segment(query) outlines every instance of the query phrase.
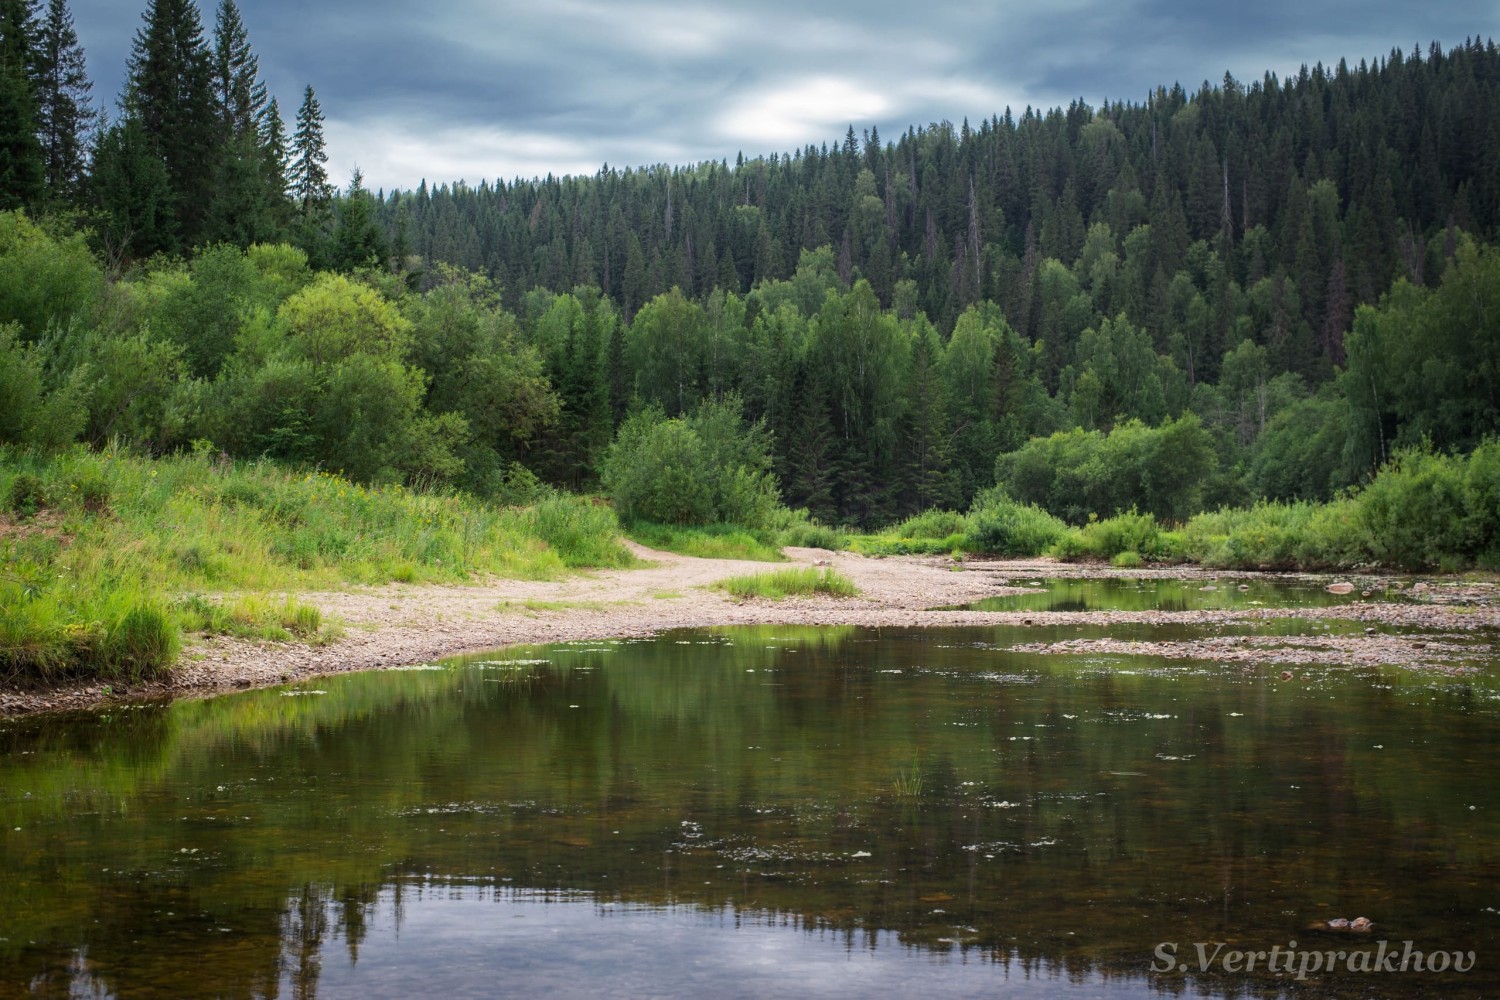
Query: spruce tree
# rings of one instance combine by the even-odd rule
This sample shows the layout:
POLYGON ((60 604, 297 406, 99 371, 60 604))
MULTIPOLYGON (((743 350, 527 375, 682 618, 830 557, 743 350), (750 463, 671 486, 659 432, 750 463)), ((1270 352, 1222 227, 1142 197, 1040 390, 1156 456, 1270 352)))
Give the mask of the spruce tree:
POLYGON ((201 242, 215 179, 215 165, 220 147, 212 84, 212 57, 204 39, 198 8, 189 0, 149 0, 142 28, 137 32, 128 66, 128 80, 124 103, 127 116, 138 116, 147 140, 165 165, 180 248, 201 242))
POLYGON ((37 103, 32 77, 35 59, 32 31, 32 10, 28 0, 0 0, 0 209, 12 209, 35 203, 42 196, 45 176, 42 147, 36 135, 37 103))
POLYGON ((49 0, 45 18, 40 27, 36 49, 37 129, 42 148, 47 192, 49 201, 67 203, 78 199, 85 175, 87 138, 96 121, 96 113, 90 103, 91 85, 86 72, 85 59, 66 0, 49 0))
POLYGON ((126 261, 170 250, 176 245, 176 228, 171 214, 172 194, 166 168, 153 146, 138 115, 127 115, 119 121, 101 128, 93 159, 88 186, 92 202, 101 216, 100 235, 109 265, 116 269, 126 261))
POLYGON ((327 158, 323 129, 323 116, 312 86, 305 88, 304 99, 297 116, 297 126, 293 138, 288 178, 300 218, 299 223, 303 248, 316 260, 320 259, 326 242, 332 190, 328 182, 326 167, 327 158))
POLYGON ((278 139, 279 119, 273 124, 267 121, 269 110, 265 84, 258 77, 258 60, 250 48, 247 31, 234 0, 222 0, 217 11, 213 60, 213 97, 219 138, 213 198, 208 224, 208 238, 242 245, 276 239, 281 234, 285 183, 279 157, 265 149, 267 141, 278 139))

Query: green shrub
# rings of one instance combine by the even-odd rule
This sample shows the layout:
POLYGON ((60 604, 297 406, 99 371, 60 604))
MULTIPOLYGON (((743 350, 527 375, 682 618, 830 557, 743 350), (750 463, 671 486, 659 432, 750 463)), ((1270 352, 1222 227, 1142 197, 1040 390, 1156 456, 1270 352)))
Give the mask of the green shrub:
POLYGON ((721 402, 705 401, 688 417, 667 419, 661 408, 649 407, 626 418, 602 462, 601 479, 623 520, 676 525, 734 524, 754 529, 770 527, 780 506, 779 491, 771 467, 769 436, 761 424, 745 428, 740 415, 741 403, 734 397, 721 402))
POLYGON ((955 535, 963 535, 968 527, 968 518, 963 514, 951 511, 932 509, 909 518, 895 527, 891 533, 901 538, 922 539, 943 539, 955 535))
POLYGON ((19 472, 12 479, 6 493, 6 510, 24 517, 29 517, 45 506, 45 488, 41 478, 29 472, 19 472))
POLYGON ((815 523, 806 523, 785 529, 781 534, 781 541, 784 546, 841 550, 848 546, 848 536, 833 528, 815 523))
POLYGON ((1062 521, 1037 507, 1012 500, 996 488, 980 494, 975 500, 967 518, 967 528, 961 545, 945 547, 960 547, 969 552, 1021 557, 1036 556, 1048 550, 1066 533, 1067 527, 1062 521))
POLYGON ((1137 568, 1144 565, 1144 559, 1136 552, 1127 550, 1116 554, 1110 561, 1111 565, 1118 568, 1137 568))
POLYGON ((1161 550, 1159 526, 1152 515, 1132 511, 1099 521, 1092 521, 1081 529, 1071 531, 1064 535, 1053 548, 1053 555, 1063 559, 1093 558, 1109 560, 1123 553, 1132 553, 1139 559, 1143 555, 1154 558, 1161 550))
POLYGON ((620 542, 618 536, 618 523, 612 510, 583 498, 569 495, 557 495, 543 500, 530 509, 530 523, 537 536, 553 548, 566 566, 627 566, 635 561, 620 542))
POLYGON ((700 558, 738 559, 771 562, 785 561, 778 536, 768 531, 755 531, 731 525, 709 525, 697 526, 663 525, 646 522, 634 522, 627 531, 630 538, 649 548, 700 558))

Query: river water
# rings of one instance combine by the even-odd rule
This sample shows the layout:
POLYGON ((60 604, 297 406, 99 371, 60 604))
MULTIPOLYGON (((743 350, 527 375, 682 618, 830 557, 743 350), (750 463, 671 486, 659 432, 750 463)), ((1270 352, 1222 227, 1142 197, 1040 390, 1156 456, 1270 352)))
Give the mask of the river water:
MULTIPOLYGON (((1308 667, 1287 683, 1274 667, 1013 653, 1038 630, 760 627, 676 632, 653 639, 527 647, 410 670, 349 675, 215 699, 10 722, 0 727, 0 996, 675 996, 1500 996, 1500 791, 1489 770, 1500 733, 1500 669, 1442 677, 1395 668, 1308 667), (1407 970, 1359 971, 1361 963, 1405 947, 1407 970), (1464 972, 1415 970, 1410 952, 1457 962, 1464 972), (1365 935, 1326 929, 1331 918, 1373 920, 1365 935), (1243 955, 1278 948, 1286 969, 1262 957, 1246 972, 1243 955)), ((1134 629, 1177 639, 1183 629, 1134 629)))

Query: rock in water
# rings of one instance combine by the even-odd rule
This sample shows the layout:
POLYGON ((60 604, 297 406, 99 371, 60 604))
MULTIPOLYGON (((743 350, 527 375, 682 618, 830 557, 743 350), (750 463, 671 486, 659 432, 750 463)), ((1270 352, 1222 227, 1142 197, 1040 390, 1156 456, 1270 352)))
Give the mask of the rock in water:
POLYGON ((1337 582, 1329 585, 1325 588, 1328 592, 1336 594, 1346 594, 1350 593, 1354 590, 1354 586, 1348 582, 1337 582))

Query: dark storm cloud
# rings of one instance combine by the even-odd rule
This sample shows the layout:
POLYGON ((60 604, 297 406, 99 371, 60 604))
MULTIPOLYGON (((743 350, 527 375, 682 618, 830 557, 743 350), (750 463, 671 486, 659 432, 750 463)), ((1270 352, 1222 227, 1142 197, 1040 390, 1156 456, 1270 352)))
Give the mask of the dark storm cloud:
MULTIPOLYGON (((979 3, 941 0, 920 4, 882 0, 859 4, 774 0, 734 6, 636 0, 552 0, 543 4, 434 0, 422 7, 392 0, 240 1, 263 72, 290 121, 306 84, 314 85, 326 115, 335 177, 360 164, 372 186, 591 171, 606 161, 616 166, 690 162, 782 151, 839 139, 849 123, 893 136, 910 125, 1065 103, 1072 98, 1142 100, 1157 84, 1218 82, 1226 71, 1247 82, 1268 70, 1285 77, 1306 63, 1381 57, 1393 48, 1500 34, 1500 10, 1493 0, 1461 0, 1434 6, 1345 0, 1268 0, 1252 5, 1192 5, 1156 0, 979 3)), ((145 0, 72 0, 100 102, 112 106, 145 0)), ((218 0, 201 0, 207 32, 218 0)))

